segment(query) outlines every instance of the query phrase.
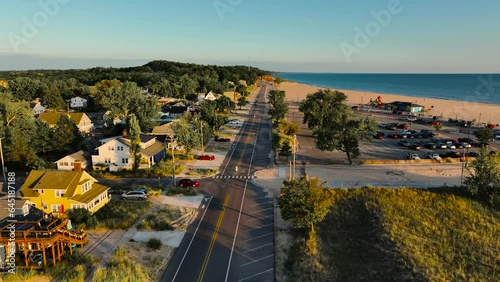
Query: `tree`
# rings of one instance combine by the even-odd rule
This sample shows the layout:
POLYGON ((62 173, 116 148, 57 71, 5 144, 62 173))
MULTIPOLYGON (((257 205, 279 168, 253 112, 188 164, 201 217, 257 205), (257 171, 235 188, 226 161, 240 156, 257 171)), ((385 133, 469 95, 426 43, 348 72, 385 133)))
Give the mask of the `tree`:
POLYGON ((285 81, 284 79, 278 76, 276 76, 276 79, 275 77, 274 82, 277 86, 278 88, 279 86, 279 85, 285 81))
POLYGON ((43 97, 42 96, 44 102, 48 104, 49 107, 57 110, 66 108, 66 103, 63 99, 60 92, 58 87, 55 82, 52 82, 48 88, 48 90, 43 97))
POLYGON ((143 132, 149 132, 156 124, 156 120, 158 119, 160 110, 161 110, 156 98, 148 98, 141 95, 132 100, 129 106, 129 113, 135 115, 139 123, 139 125, 143 132))
POLYGON ((190 94, 195 93, 199 85, 197 81, 191 78, 189 75, 185 74, 186 75, 181 76, 179 80, 179 91, 180 97, 178 98, 185 98, 186 95, 190 94))
POLYGON ((295 135, 299 132, 299 128, 296 122, 295 121, 289 122, 285 119, 283 119, 279 121, 278 126, 278 130, 283 133, 290 137, 295 135))
POLYGON ((242 94, 243 96, 247 96, 247 86, 243 85, 238 85, 237 87, 236 85, 235 91, 242 94))
POLYGON ((94 99, 96 104, 100 106, 104 106, 106 99, 107 92, 110 88, 121 85, 121 81, 115 79, 113 80, 102 80, 98 82, 95 86, 95 92, 92 96, 94 99))
MULTIPOLYGON (((203 121, 198 120, 189 114, 186 114, 181 118, 172 122, 171 126, 175 133, 175 137, 178 145, 184 147, 186 154, 190 154, 191 150, 201 145, 201 135, 200 128, 194 124, 196 123, 198 124, 202 123, 203 125, 203 121)), ((207 124, 203 127, 206 128, 207 124)))
POLYGON ((313 178, 309 180, 306 176, 301 178, 288 181, 284 180, 281 189, 281 196, 278 200, 278 205, 280 209, 283 219, 291 221, 296 228, 308 228, 313 231, 315 224, 321 222, 328 213, 333 203, 334 199, 331 195, 326 186, 325 187, 326 182, 320 183, 318 178, 313 178))
POLYGON ((464 181, 465 189, 473 196, 497 208, 500 208, 500 156, 498 153, 490 154, 489 149, 483 146, 479 151, 478 157, 472 161, 471 165, 467 168, 470 174, 464 181))
POLYGON ((83 139, 76 124, 68 115, 64 114, 60 116, 60 117, 56 124, 52 130, 52 146, 54 150, 63 151, 67 150, 67 146, 71 146, 72 148, 76 148, 77 146, 83 139))
POLYGON ((29 102, 14 102, 14 98, 10 92, 5 92, 0 94, 0 112, 4 126, 8 126, 17 119, 21 119, 21 118, 29 116, 33 116, 33 112, 29 107, 29 102))
POLYGON ((217 110, 222 111, 231 110, 229 109, 233 108, 234 103, 229 97, 222 95, 224 96, 219 97, 216 101, 217 106, 217 110))
POLYGON ((343 92, 328 90, 320 90, 316 93, 308 94, 307 98, 300 103, 299 110, 304 113, 303 123, 307 124, 308 128, 312 130, 313 136, 316 140, 316 147, 321 150, 332 151, 336 149, 345 152, 350 164, 354 163, 352 159, 359 157, 359 140, 373 134, 376 129, 376 124, 374 120, 369 118, 358 118, 352 113, 351 109, 346 103, 347 97, 343 92))
POLYGON ((493 131, 489 127, 485 127, 477 131, 476 135, 477 139, 481 141, 482 142, 488 142, 492 140, 494 136, 493 135, 493 131))
POLYGON ((162 79, 159 83, 153 85, 152 89, 154 93, 160 96, 165 97, 179 97, 179 90, 170 80, 166 79, 162 79))
POLYGON ((289 158, 292 154, 293 153, 292 148, 290 145, 290 140, 286 140, 288 141, 284 142, 282 146, 280 151, 280 155, 286 158, 289 158))
POLYGON ((238 101, 237 104, 240 108, 240 109, 250 103, 249 102, 246 98, 247 97, 242 96, 244 97, 239 97, 237 101, 238 101))
POLYGON ((216 114, 217 108, 217 102, 215 101, 207 100, 200 104, 199 109, 199 115, 201 119, 207 123, 211 127, 215 127, 217 124, 217 118, 216 114))
POLYGON ((137 119, 135 116, 131 116, 128 120, 129 131, 131 143, 130 150, 130 154, 133 159, 133 162, 132 169, 135 174, 139 168, 142 156, 141 151, 141 142, 140 138, 141 130, 137 119))

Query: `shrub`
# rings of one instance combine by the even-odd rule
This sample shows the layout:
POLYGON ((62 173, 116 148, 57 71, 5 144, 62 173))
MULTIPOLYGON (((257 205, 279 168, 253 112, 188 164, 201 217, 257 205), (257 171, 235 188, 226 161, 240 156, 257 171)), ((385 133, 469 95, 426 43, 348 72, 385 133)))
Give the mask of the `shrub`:
POLYGON ((159 250, 162 246, 162 244, 160 240, 156 238, 152 238, 147 242, 147 246, 152 249, 159 250))
POLYGON ((166 195, 169 196, 183 195, 186 196, 192 196, 196 195, 196 191, 192 189, 188 190, 186 188, 182 187, 173 187, 168 189, 166 195))

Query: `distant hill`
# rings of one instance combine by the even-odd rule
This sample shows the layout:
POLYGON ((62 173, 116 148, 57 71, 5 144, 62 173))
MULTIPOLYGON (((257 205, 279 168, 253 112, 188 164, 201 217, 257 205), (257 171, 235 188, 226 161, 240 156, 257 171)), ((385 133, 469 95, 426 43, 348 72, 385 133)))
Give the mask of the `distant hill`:
POLYGON ((253 84, 259 76, 270 74, 270 72, 247 66, 226 66, 204 65, 158 60, 153 61, 141 66, 121 68, 107 68, 99 67, 87 69, 59 70, 38 70, 16 71, 0 71, 0 80, 12 80, 18 77, 25 77, 42 80, 66 80, 70 78, 74 78, 80 83, 87 85, 94 85, 101 80, 110 79, 117 79, 121 81, 134 81, 140 86, 147 86, 150 84, 156 83, 163 78, 169 79, 175 81, 180 77, 187 74, 198 81, 200 87, 213 88, 218 84, 225 85, 228 81, 237 82, 244 79, 249 84, 253 84))
POLYGON ((331 212, 317 228, 320 255, 314 260, 304 255, 304 244, 303 239, 293 247, 287 266, 293 276, 291 281, 500 281, 500 239, 500 220, 499 213, 485 208, 476 202, 454 195, 423 190, 403 189, 368 188, 362 189, 342 190, 338 189, 332 190, 332 196, 337 199, 331 212))

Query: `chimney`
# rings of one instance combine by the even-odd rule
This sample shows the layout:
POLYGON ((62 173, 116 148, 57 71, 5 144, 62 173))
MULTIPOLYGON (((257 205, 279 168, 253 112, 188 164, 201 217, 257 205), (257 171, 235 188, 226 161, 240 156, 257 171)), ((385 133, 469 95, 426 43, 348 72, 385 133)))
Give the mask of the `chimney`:
POLYGON ((82 165, 81 161, 77 160, 75 160, 74 163, 74 167, 73 171, 78 172, 82 171, 82 165))

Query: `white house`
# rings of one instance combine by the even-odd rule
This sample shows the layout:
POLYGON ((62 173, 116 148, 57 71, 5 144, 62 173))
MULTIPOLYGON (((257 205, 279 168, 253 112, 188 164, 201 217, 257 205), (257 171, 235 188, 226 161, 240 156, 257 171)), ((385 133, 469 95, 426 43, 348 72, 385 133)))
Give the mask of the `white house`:
POLYGON ((71 171, 76 169, 77 172, 80 169, 84 169, 88 166, 86 158, 84 157, 84 153, 83 151, 79 151, 69 155, 68 155, 56 161, 57 169, 60 170, 66 170, 71 171))
MULTIPOLYGON (((130 153, 130 149, 131 143, 130 136, 117 136, 100 140, 101 146, 97 147, 96 151, 92 156, 92 162, 93 168, 97 170, 108 169, 111 171, 117 171, 125 169, 132 169, 133 157, 130 153)), ((154 135, 140 134, 141 146, 141 154, 142 156, 139 168, 149 168, 162 160, 165 154, 165 146, 162 142, 158 141, 154 135)))
POLYGON ((44 106, 43 107, 39 101, 34 101, 30 103, 30 107, 32 110, 34 115, 38 115, 45 112, 46 108, 44 106))
POLYGON ((70 103, 70 107, 73 108, 83 108, 87 107, 87 99, 77 96, 72 98, 71 97, 70 103))
POLYGON ((198 96, 198 101, 208 100, 212 100, 212 101, 217 99, 216 94, 211 91, 210 92, 205 94, 203 93, 199 93, 198 96))

